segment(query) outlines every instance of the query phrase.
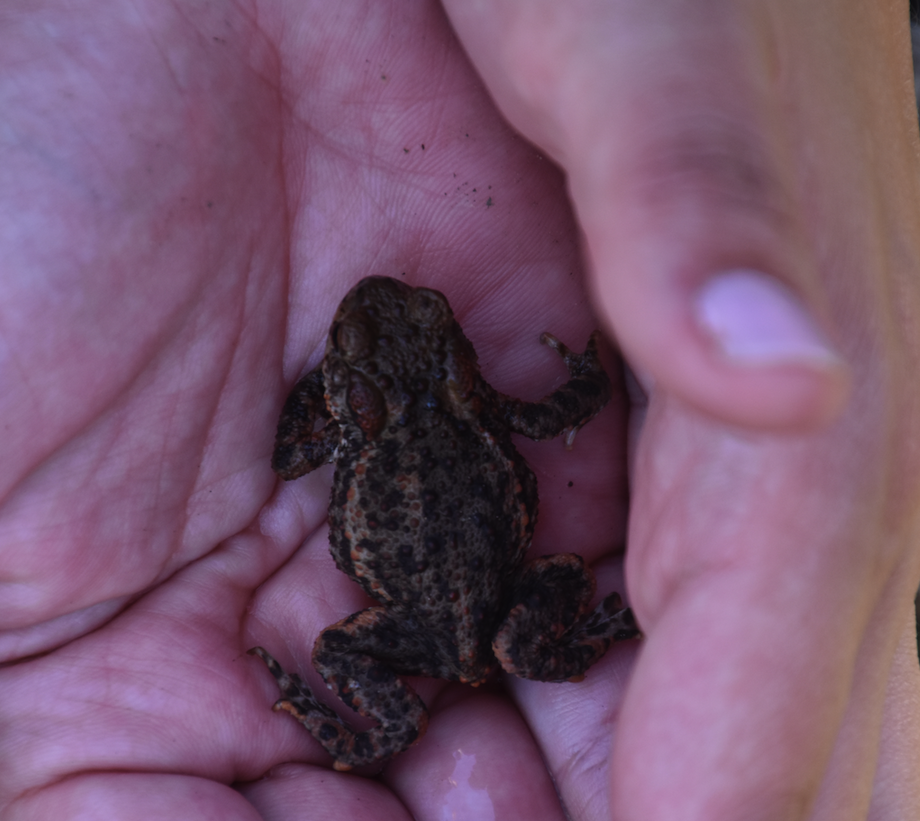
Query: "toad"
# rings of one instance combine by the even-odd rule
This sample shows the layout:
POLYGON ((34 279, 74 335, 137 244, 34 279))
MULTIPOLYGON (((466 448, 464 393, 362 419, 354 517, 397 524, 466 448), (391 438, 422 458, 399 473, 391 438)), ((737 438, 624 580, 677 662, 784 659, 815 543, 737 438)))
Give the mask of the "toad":
POLYGON ((428 722, 427 708, 403 676, 427 676, 479 685, 499 669, 525 678, 546 681, 580 680, 613 642, 639 635, 633 616, 615 592, 590 609, 595 587, 594 574, 579 555, 564 553, 527 559, 537 515, 537 481, 510 439, 513 432, 538 440, 565 434, 567 442, 609 402, 610 382, 598 359, 596 331, 582 354, 574 353, 549 333, 540 338, 561 356, 571 379, 539 402, 526 402, 499 393, 481 377, 475 352, 442 293, 380 276, 364 278, 343 299, 330 326, 323 364, 300 379, 288 398, 279 421, 272 465, 279 476, 291 481, 329 462, 336 464, 329 507, 330 549, 339 569, 358 582, 376 604, 327 627, 316 640, 311 660, 329 688, 352 710, 377 722, 369 731, 354 731, 314 695, 299 675, 286 673, 262 647, 250 650, 265 661, 283 695, 273 707, 295 716, 333 757, 337 771, 385 761, 422 738, 428 722))

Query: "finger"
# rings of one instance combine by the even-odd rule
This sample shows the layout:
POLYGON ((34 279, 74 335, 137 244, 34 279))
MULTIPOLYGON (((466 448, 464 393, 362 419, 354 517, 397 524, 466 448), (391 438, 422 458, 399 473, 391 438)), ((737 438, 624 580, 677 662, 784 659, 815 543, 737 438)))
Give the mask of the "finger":
POLYGON ((885 703, 878 762, 868 818, 874 821, 899 821, 913 816, 920 805, 920 774, 917 767, 917 759, 920 748, 920 673, 915 616, 911 607, 891 669, 885 703))
POLYGON ((81 774, 80 775, 23 797, 14 806, 9 817, 22 821, 42 821, 49 818, 61 819, 104 818, 110 821, 132 821, 141 817, 146 821, 181 821, 185 819, 219 818, 228 821, 258 821, 265 818, 233 788, 207 779, 177 774, 142 773, 81 774))
POLYGON ((858 821, 908 818, 915 812, 917 791, 916 766, 918 743, 917 682, 919 671, 912 596, 918 584, 916 569, 906 565, 890 577, 864 630, 849 685, 848 698, 840 727, 809 818, 813 821, 858 821))
MULTIPOLYGON (((831 47, 816 51, 807 39, 830 18, 846 17, 819 4, 771 14, 742 3, 580 4, 579 15, 547 3, 464 4, 447 2, 456 30, 507 117, 564 165, 581 225, 600 303, 627 354, 665 388, 721 419, 751 425, 793 428, 823 423, 838 412, 846 396, 848 371, 837 349, 841 330, 827 318, 840 306, 824 297, 822 282, 842 262, 837 252, 814 239, 825 227, 817 217, 828 205, 859 226, 861 208, 847 203, 845 188, 858 180, 852 175, 840 190, 815 189, 816 166, 828 158, 796 151, 802 145, 846 143, 848 150, 862 151, 846 109, 847 94, 828 95, 847 72, 852 50, 896 55, 865 87, 887 72, 888 86, 898 85, 904 112, 910 104, 906 35, 880 23, 876 8, 847 9, 847 23, 863 33, 858 44, 838 31, 823 37, 831 47), (890 78, 893 61, 904 74, 903 83, 890 78), (782 80, 794 76, 796 98, 782 80)), ((895 136, 890 144, 902 160, 912 151, 906 139, 895 136)))
POLYGON ((629 641, 614 645, 598 663, 591 667, 582 682, 544 683, 508 678, 507 682, 536 739, 565 809, 572 819, 610 818, 609 770, 611 753, 618 736, 617 729, 624 691, 637 656, 641 651, 641 642, 629 641))
MULTIPOLYGON (((150 772, 192 773, 209 780, 253 779, 279 761, 305 755, 307 748, 300 732, 271 712, 271 698, 256 661, 245 656, 239 625, 255 587, 277 568, 278 551, 261 536, 250 533, 228 541, 223 547, 181 571, 98 630, 55 651, 3 668, 0 678, 4 698, 0 706, 0 720, 6 729, 0 742, 0 769, 7 775, 0 786, 0 803, 6 806, 87 773, 150 772)), ((93 782, 90 794, 99 795, 104 790, 104 781, 93 782)), ((111 782, 116 793, 123 782, 111 782)))
POLYGON ((375 781, 356 775, 333 773, 326 769, 286 763, 274 769, 264 777, 241 788, 243 794, 259 812, 259 817, 265 821, 285 821, 289 819, 348 819, 352 821, 409 821, 410 816, 407 810, 389 790, 375 781))
MULTIPOLYGON (((415 819, 468 818, 525 818, 537 821, 562 821, 564 815, 551 778, 538 748, 524 721, 507 698, 488 694, 472 694, 467 691, 456 702, 433 706, 436 717, 422 742, 396 758, 384 773, 386 781, 404 801, 415 819)), ((447 693, 447 698, 457 698, 462 691, 458 688, 447 693)))
MULTIPOLYGON (((851 821, 868 795, 881 715, 885 673, 891 664, 904 606, 917 582, 917 572, 899 573, 899 558, 909 554, 911 525, 893 525, 894 515, 880 492, 875 459, 841 448, 837 436, 786 438, 725 435, 696 415, 652 402, 637 462, 628 571, 634 608, 648 636, 623 707, 614 754, 612 800, 621 818, 804 819, 822 797, 826 775, 827 799, 838 811, 825 817, 851 821), (845 799, 846 813, 835 802, 845 799)), ((840 437, 850 441, 861 423, 850 419, 853 426, 840 437)))

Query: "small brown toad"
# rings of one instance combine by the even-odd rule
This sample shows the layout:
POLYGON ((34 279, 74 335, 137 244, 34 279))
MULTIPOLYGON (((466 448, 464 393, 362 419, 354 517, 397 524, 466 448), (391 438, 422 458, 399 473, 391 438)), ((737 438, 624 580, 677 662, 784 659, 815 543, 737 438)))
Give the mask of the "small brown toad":
POLYGON ((479 685, 500 667, 520 677, 545 681, 578 680, 614 641, 639 635, 634 619, 614 592, 591 611, 587 609, 595 588, 594 573, 575 554, 558 554, 527 560, 538 504, 536 478, 511 441, 512 431, 539 440, 567 433, 567 442, 610 401, 610 382, 598 360, 596 331, 583 354, 575 354, 548 333, 540 339, 560 354, 572 378, 540 402, 529 403, 497 393, 480 375, 476 354, 441 293, 381 276, 361 280, 342 300, 330 328, 323 365, 300 379, 285 404, 278 428, 272 468, 285 479, 292 480, 330 461, 336 465, 329 511, 331 551, 338 567, 359 583, 377 603, 323 630, 313 647, 313 663, 331 690, 349 707, 380 725, 364 732, 353 731, 314 696, 299 675, 286 673, 262 648, 254 648, 276 678, 283 696, 274 706, 294 715, 334 758, 337 770, 383 761, 406 749, 424 734, 429 716, 423 701, 400 676, 420 675, 479 685))

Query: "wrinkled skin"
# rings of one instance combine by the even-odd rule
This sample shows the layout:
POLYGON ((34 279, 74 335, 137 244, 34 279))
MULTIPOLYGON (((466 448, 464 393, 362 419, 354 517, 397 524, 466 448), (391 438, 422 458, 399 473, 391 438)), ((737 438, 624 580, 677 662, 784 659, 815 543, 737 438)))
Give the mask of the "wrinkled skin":
MULTIPOLYGON (((507 117, 567 171, 577 225, 559 171, 505 126, 436 4, 424 3, 274 3, 240 5, 6 3, 0 22, 0 198, 3 468, 0 472, 0 654, 12 663, 0 671, 0 811, 4 819, 129 818, 280 818, 431 819, 445 816, 542 819, 632 819, 885 821, 917 815, 918 675, 909 604, 920 579, 917 530, 918 225, 917 146, 904 7, 889 2, 580 4, 566 20, 521 15, 522 4, 450 6, 460 38, 507 117), (515 396, 540 397, 552 353, 531 342, 546 327, 563 339, 584 339, 596 323, 581 274, 578 238, 583 235, 597 317, 624 347, 651 396, 632 467, 628 588, 647 643, 614 647, 581 685, 510 682, 507 689, 468 694, 438 682, 418 685, 437 719, 425 739, 373 781, 328 771, 328 756, 293 722, 266 710, 274 685, 245 648, 269 644, 291 669, 322 627, 367 604, 327 555, 327 471, 278 488, 269 466, 272 432, 287 387, 320 360, 328 320, 343 290, 382 264, 426 275, 430 286, 447 292, 490 380, 515 396), (757 264, 794 286, 844 356, 848 388, 841 372, 731 367, 710 351, 686 319, 693 289, 714 265, 757 264), (751 156, 768 159, 796 208, 780 207, 742 171, 751 156), (789 254, 743 259, 749 245, 789 254), (725 121, 742 125, 708 153, 725 121), (772 123, 767 144, 745 143, 772 123)), ((542 487, 537 554, 575 541, 607 592, 624 583, 610 554, 625 534, 624 406, 621 400, 580 433, 574 449, 521 443, 542 487)))

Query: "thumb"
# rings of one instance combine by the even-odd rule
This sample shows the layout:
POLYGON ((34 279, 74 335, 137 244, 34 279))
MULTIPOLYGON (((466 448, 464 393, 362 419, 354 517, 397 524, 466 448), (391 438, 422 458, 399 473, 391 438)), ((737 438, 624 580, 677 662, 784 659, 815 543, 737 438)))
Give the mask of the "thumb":
POLYGON ((629 360, 658 386, 723 421, 762 428, 797 429, 826 423, 840 411, 847 393, 848 369, 835 347, 835 332, 804 217, 808 205, 794 148, 794 120, 778 88, 782 78, 769 19, 744 5, 718 1, 722 11, 700 15, 697 5, 679 2, 558 4, 547 0, 510 0, 501 4, 446 3, 454 25, 501 108, 514 124, 563 165, 584 237, 593 286, 603 314, 629 360))

